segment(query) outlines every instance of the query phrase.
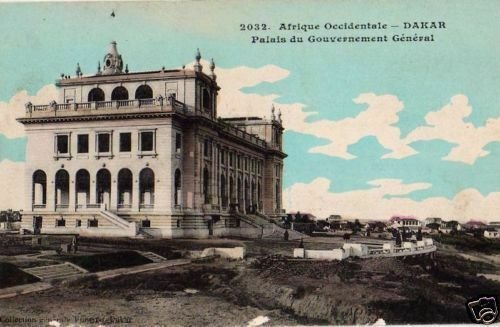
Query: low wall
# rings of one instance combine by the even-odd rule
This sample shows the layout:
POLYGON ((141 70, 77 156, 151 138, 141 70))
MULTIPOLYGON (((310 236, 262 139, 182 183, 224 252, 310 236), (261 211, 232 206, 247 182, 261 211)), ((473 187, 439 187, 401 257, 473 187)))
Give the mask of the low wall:
POLYGON ((363 244, 353 243, 346 243, 343 245, 343 249, 347 252, 348 252, 350 256, 362 257, 368 255, 368 246, 363 244))
POLYGON ((403 242, 402 247, 406 249, 411 249, 411 250, 415 249, 415 244, 411 242, 403 242))
POLYGON ((392 253, 394 250, 395 246, 394 242, 387 242, 389 243, 384 243, 382 248, 384 252, 392 253))
POLYGON ((295 248, 294 251, 294 257, 296 258, 315 259, 332 261, 333 260, 342 260, 348 257, 350 254, 342 249, 324 250, 305 250, 302 248, 295 248))
POLYGON ((310 259, 327 260, 342 260, 351 257, 371 258, 380 257, 386 257, 407 256, 423 254, 429 253, 435 251, 437 247, 433 246, 433 242, 431 238, 416 242, 416 244, 411 242, 403 242, 402 247, 396 247, 394 242, 388 242, 381 244, 382 248, 369 249, 367 244, 351 243, 345 243, 342 249, 324 250, 306 250, 303 248, 295 248, 293 251, 293 257, 296 258, 310 259))
POLYGON ((204 257, 216 255, 220 256, 221 258, 236 259, 244 259, 244 258, 246 254, 246 249, 243 247, 236 247, 232 248, 205 248, 201 254, 200 257, 204 257))

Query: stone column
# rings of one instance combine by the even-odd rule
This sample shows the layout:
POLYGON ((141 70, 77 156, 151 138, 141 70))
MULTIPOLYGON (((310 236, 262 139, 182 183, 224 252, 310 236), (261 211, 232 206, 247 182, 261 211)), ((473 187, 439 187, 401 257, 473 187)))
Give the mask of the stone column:
POLYGON ((219 179, 220 177, 218 171, 219 173, 218 166, 218 149, 216 145, 215 147, 215 142, 212 142, 212 164, 211 162, 212 167, 211 169, 213 178, 211 179, 212 185, 211 184, 212 203, 216 205, 219 204, 219 186, 220 182, 219 179))
POLYGON ((139 176, 138 174, 134 174, 132 189, 132 200, 131 207, 132 211, 136 212, 139 211, 139 201, 140 197, 139 186, 139 176))
POLYGON ((117 179, 118 175, 117 173, 112 173, 111 176, 111 182, 110 189, 111 187, 110 194, 110 206, 109 210, 115 211, 117 210, 117 206, 118 194, 117 195, 118 189, 118 183, 117 179))
POLYGON ((96 191, 96 177, 95 175, 90 177, 90 199, 88 204, 97 204, 96 191))
POLYGON ((48 211, 54 212, 55 210, 56 189, 55 185, 54 176, 46 175, 48 176, 47 180, 46 207, 48 211))
POLYGON ((72 174, 70 174, 69 187, 69 197, 68 210, 71 211, 75 211, 76 197, 76 184, 72 174))

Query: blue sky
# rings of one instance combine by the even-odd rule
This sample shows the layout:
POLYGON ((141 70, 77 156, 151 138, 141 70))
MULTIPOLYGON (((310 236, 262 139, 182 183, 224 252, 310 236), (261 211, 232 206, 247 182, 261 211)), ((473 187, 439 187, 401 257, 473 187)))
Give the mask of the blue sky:
MULTIPOLYGON (((269 95, 277 93, 277 107, 301 103, 303 112, 315 112, 304 120, 310 124, 324 120, 336 122, 360 114, 369 106, 352 102, 361 94, 394 95, 404 106, 397 114, 398 121, 390 125, 398 128, 403 139, 420 126, 426 126, 426 114, 441 110, 457 94, 465 95, 473 112, 463 120, 480 128, 489 119, 499 118, 500 44, 500 2, 490 1, 419 1, 306 1, 254 1, 248 4, 225 1, 192 1, 133 3, 44 3, 0 4, 0 71, 0 101, 7 102, 19 91, 26 90, 32 96, 45 85, 53 83, 62 72, 73 75, 78 61, 84 74, 95 72, 110 40, 116 40, 120 51, 132 71, 181 66, 192 61, 195 49, 200 48, 203 55, 215 58, 218 67, 229 69, 241 66, 256 68, 271 64, 288 71, 288 76, 272 83, 264 82, 240 89, 245 94, 269 95), (272 27, 271 36, 350 35, 323 30, 311 33, 278 31, 279 23, 310 23, 315 24, 353 22, 358 23, 382 21, 391 24, 421 20, 446 22, 447 29, 423 31, 398 29, 387 34, 434 34, 436 41, 432 43, 341 44, 250 44, 250 36, 256 33, 239 30, 240 23, 266 23, 272 27), (109 16, 114 10, 116 18, 109 16)), ((331 180, 330 192, 345 192, 372 188, 367 182, 380 179, 398 179, 404 184, 427 183, 433 186, 405 194, 408 199, 419 201, 433 197, 451 199, 463 189, 473 188, 484 196, 500 190, 500 146, 497 137, 483 147, 490 154, 477 158, 473 163, 443 160, 456 144, 443 139, 421 140, 408 144, 419 153, 399 159, 381 159, 383 155, 391 152, 369 133, 348 146, 348 152, 357 157, 349 160, 324 153, 311 153, 311 148, 334 141, 292 129, 285 132, 285 148, 289 155, 285 170, 285 187, 289 188, 298 183, 310 183, 320 176, 331 180)), ((0 130, 0 160, 24 161, 24 137, 8 138, 0 130)), ((362 31, 360 35, 378 35, 379 31, 362 31)))

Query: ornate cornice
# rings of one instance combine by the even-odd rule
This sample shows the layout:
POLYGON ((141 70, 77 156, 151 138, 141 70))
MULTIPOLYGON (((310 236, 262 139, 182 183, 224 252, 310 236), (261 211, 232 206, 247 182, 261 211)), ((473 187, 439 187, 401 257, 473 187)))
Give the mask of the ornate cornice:
POLYGON ((170 117, 174 115, 184 116, 176 112, 168 111, 170 112, 146 112, 124 113, 114 114, 92 115, 64 116, 45 117, 33 118, 19 118, 16 120, 23 124, 55 123, 66 122, 91 121, 121 120, 139 119, 150 118, 162 118, 170 117))

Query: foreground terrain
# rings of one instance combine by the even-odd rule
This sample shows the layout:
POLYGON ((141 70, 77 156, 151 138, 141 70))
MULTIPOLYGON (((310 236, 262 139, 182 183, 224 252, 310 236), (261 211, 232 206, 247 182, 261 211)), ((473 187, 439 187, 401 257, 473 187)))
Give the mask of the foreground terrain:
MULTIPOLYGON (((0 300, 2 325, 18 326, 45 325, 55 319, 63 325, 104 326, 212 326, 245 325, 261 315, 261 321, 269 321, 264 325, 333 324, 371 324, 382 318, 387 324, 428 323, 470 323, 465 307, 466 300, 483 294, 500 295, 500 283, 476 276, 478 273, 499 274, 498 265, 482 256, 477 261, 474 252, 467 257, 449 247, 438 252, 433 260, 428 256, 407 258, 351 259, 340 262, 326 262, 295 260, 290 257, 293 247, 297 247, 299 242, 226 240, 179 240, 171 241, 111 240, 82 240, 82 249, 87 252, 124 250, 138 243, 142 250, 155 250, 167 257, 176 258, 210 246, 246 246, 249 257, 242 262, 216 258, 186 265, 99 281, 91 276, 69 281, 53 282, 54 287, 48 290, 0 300)), ((336 246, 336 240, 307 239, 304 243, 307 248, 330 248, 336 246)))

